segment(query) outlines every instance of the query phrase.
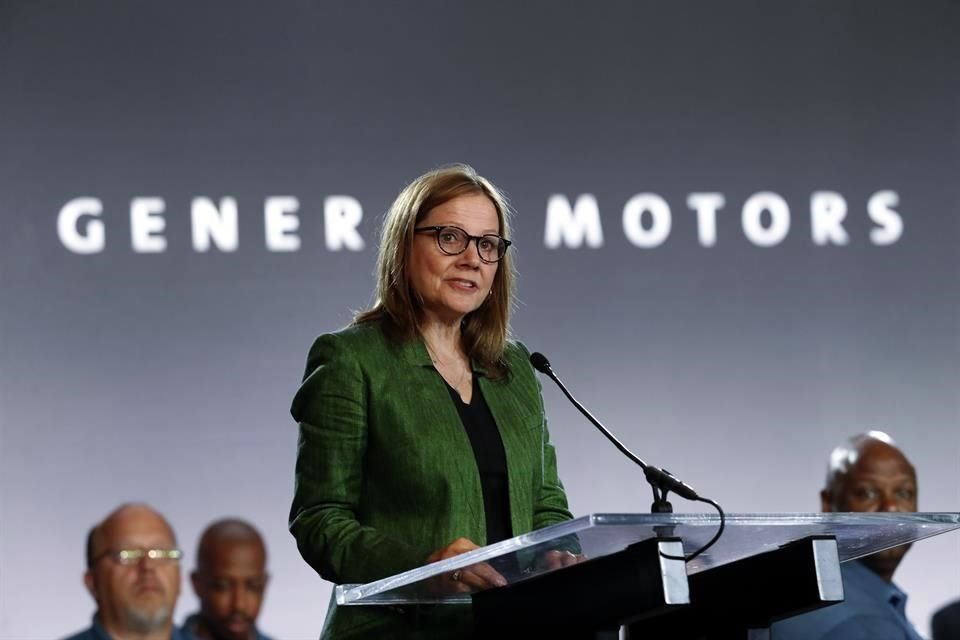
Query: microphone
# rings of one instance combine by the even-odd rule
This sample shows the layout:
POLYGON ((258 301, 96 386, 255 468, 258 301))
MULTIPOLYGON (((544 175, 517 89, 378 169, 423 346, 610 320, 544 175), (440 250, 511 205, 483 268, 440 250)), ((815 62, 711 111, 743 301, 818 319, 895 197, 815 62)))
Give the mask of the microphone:
POLYGON ((624 445, 585 408, 568 390, 553 370, 547 358, 539 352, 533 352, 530 357, 530 362, 535 369, 553 380, 572 404, 621 452, 643 469, 645 477, 652 487, 654 492, 654 502, 652 510, 656 512, 669 512, 673 510, 665 499, 667 492, 671 491, 684 498, 694 501, 699 501, 703 500, 693 488, 681 481, 665 470, 648 464, 632 452, 624 445))

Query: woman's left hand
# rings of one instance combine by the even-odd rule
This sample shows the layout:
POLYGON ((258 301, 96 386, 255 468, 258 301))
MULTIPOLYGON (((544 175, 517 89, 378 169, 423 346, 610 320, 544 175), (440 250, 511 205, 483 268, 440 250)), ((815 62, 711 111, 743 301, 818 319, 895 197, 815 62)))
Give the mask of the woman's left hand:
MULTIPOLYGON (((507 585, 507 580, 488 563, 482 562, 435 577, 432 585, 444 593, 467 593, 507 585)), ((427 559, 428 563, 436 562, 480 548, 477 544, 466 538, 461 537, 431 554, 427 559)))

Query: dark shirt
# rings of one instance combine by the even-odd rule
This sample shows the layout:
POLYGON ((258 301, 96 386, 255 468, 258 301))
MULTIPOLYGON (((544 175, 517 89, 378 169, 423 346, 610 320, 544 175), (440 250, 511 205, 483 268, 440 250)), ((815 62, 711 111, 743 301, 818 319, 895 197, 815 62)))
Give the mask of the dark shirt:
POLYGON ((478 376, 474 375, 471 401, 469 405, 465 404, 456 390, 447 385, 449 391, 471 443, 479 472, 484 505, 487 537, 486 543, 490 544, 513 537, 510 519, 509 490, 505 450, 496 424, 479 386, 478 376))
POLYGON ((960 636, 960 600, 943 607, 934 614, 931 624, 932 640, 957 640, 960 636))
MULTIPOLYGON (((91 626, 84 630, 66 638, 63 640, 115 640, 108 633, 99 621, 98 617, 94 615, 91 626)), ((170 638, 172 640, 188 640, 186 636, 183 634, 182 630, 174 626, 170 638)))
MULTIPOLYGON (((184 622, 182 626, 183 640, 200 640, 199 636, 196 635, 199 618, 199 614, 196 613, 189 616, 184 622)), ((253 640, 270 640, 270 638, 262 633, 254 626, 254 633, 253 640)))
POLYGON ((905 610, 907 595, 895 585, 885 581, 858 560, 841 564, 845 601, 776 623, 771 628, 771 640, 923 640, 906 618, 905 610))

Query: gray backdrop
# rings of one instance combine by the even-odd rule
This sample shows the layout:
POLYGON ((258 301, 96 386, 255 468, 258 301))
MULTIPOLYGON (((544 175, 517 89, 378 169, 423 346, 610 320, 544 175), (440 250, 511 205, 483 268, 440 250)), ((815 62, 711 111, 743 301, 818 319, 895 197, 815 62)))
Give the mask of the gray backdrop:
MULTIPOLYGON (((0 639, 58 637, 88 624, 93 602, 82 587, 83 539, 88 527, 122 501, 146 500, 168 515, 192 566, 196 537, 208 521, 224 515, 245 516, 263 530, 270 548, 271 582, 260 625, 282 639, 317 636, 330 588, 301 561, 286 527, 297 429, 287 412, 312 337, 341 326, 370 301, 378 220, 404 182, 441 163, 467 161, 507 191, 516 210, 514 240, 521 278, 514 334, 547 355, 578 396, 642 456, 666 466, 732 511, 815 511, 828 450, 848 435, 875 427, 892 433, 919 468, 922 510, 960 511, 960 283, 958 195, 959 6, 954 2, 509 3, 217 2, 1 2, 0 24, 0 639), (236 201, 236 250, 225 235, 205 252, 195 249, 190 228, 195 198, 236 201), (549 248, 550 227, 585 193, 594 198, 603 244, 549 248), (264 202, 279 195, 298 199, 299 251, 268 249, 264 202), (144 198, 162 198, 165 251, 136 251, 131 236, 151 221, 144 198), (714 243, 701 241, 689 194, 722 193, 714 243), (336 196, 350 196, 363 210, 354 249, 338 234, 336 196), (63 206, 81 198, 97 198, 103 212, 63 221, 67 241, 57 229, 63 206), (96 225, 104 229, 102 251, 77 254, 76 242, 97 250, 96 225), (634 195, 646 193, 654 211, 639 215, 634 195), (657 247, 635 244, 659 235, 657 247)), ((573 512, 646 510, 650 499, 637 471, 574 413, 552 386, 544 394, 573 512)), ((908 615, 925 632, 931 610, 960 594, 960 534, 916 544, 897 575, 910 597, 908 615)), ((185 580, 177 620, 197 605, 185 580)), ((230 202, 212 214, 229 221, 230 202)))

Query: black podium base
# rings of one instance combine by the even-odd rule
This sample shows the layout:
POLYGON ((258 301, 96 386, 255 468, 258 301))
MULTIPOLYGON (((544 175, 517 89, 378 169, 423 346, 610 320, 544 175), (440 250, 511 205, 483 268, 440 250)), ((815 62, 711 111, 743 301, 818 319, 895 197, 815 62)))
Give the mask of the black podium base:
POLYGON ((840 602, 843 598, 842 581, 835 537, 814 536, 797 541, 776 549, 689 576, 691 605, 628 625, 626 635, 627 639, 672 638, 692 640, 769 640, 769 625, 777 620, 840 602))
POLYGON ((682 549, 678 538, 656 538, 637 543, 620 552, 531 578, 514 584, 473 594, 473 613, 479 637, 540 637, 585 638, 611 640, 619 638, 619 628, 630 621, 661 614, 684 606, 689 600, 683 561, 665 558, 662 554, 679 555, 682 549))

